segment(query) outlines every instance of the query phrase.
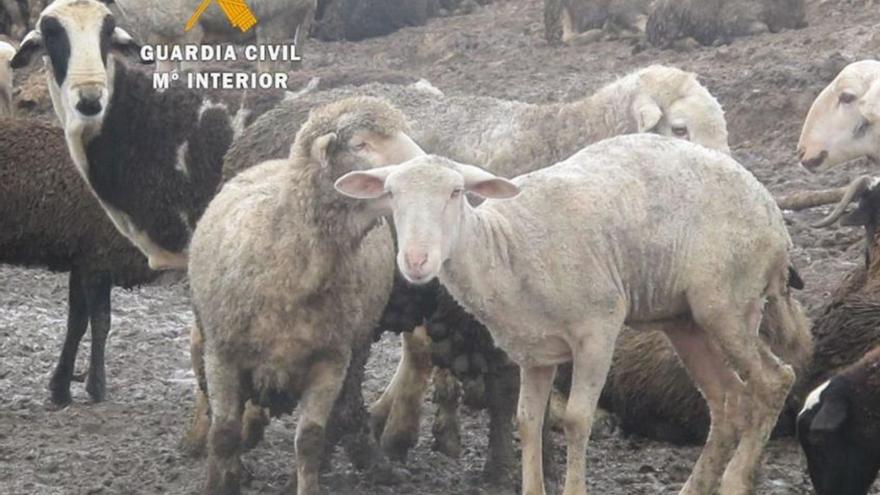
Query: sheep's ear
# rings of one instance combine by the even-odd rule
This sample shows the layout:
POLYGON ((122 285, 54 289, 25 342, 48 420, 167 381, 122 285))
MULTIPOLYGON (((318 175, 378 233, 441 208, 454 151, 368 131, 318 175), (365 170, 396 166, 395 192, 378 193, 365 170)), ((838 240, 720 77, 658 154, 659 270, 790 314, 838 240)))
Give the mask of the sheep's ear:
POLYGON ((457 168, 464 178, 465 187, 466 191, 487 199, 507 199, 512 198, 518 195, 520 190, 517 186, 508 180, 494 175, 478 167, 458 164, 457 168))
POLYGON ((663 112, 659 105, 648 95, 642 94, 637 97, 633 104, 633 112, 637 125, 637 129, 639 133, 649 132, 655 129, 658 125, 663 116, 663 112))
POLYGON ((325 168, 329 166, 329 148, 337 140, 337 135, 331 132, 318 137, 312 144, 310 152, 312 160, 316 163, 320 164, 320 166, 325 168))
POLYGON ((395 166, 389 166, 363 171, 358 171, 350 172, 338 179, 334 185, 337 191, 346 196, 358 199, 376 199, 386 195, 385 182, 388 176, 394 170, 395 166))
POLYGON ((142 58, 140 53, 141 51, 141 45, 134 41, 130 34, 120 27, 116 27, 111 38, 111 47, 114 52, 130 60, 136 61, 143 64, 153 64, 155 60, 142 58))
POLYGON ((844 401, 835 398, 831 398, 822 402, 822 405, 810 424, 810 434, 822 436, 837 431, 843 424, 847 416, 847 407, 844 401))
POLYGON ((44 51, 44 46, 42 36, 40 32, 36 30, 31 30, 22 41, 20 46, 9 63, 10 67, 14 69, 24 68, 30 64, 36 56, 44 51))

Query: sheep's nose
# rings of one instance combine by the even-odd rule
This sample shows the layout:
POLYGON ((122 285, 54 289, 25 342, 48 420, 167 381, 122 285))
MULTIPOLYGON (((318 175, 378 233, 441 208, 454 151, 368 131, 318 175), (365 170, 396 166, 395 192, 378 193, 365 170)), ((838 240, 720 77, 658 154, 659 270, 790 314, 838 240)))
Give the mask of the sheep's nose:
POLYGON ((103 93, 102 88, 96 86, 94 87, 86 87, 78 91, 78 101, 75 107, 78 112, 85 116, 94 116, 98 114, 102 111, 102 107, 101 98, 103 93))
POLYGON ((426 253, 406 253, 404 256, 406 267, 409 271, 418 274, 427 262, 428 258, 428 254, 426 253))
POLYGON ((801 161, 802 165, 809 170, 814 170, 820 166, 824 162, 828 155, 828 151, 824 150, 816 156, 808 159, 804 159, 802 154, 801 161))

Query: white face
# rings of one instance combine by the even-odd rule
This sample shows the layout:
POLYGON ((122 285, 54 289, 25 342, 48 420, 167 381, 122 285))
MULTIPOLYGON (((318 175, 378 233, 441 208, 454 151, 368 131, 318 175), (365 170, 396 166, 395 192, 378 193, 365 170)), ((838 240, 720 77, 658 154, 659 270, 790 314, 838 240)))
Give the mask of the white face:
POLYGON ((863 61, 851 64, 845 68, 830 85, 823 90, 813 103, 805 121, 798 145, 798 155, 803 166, 810 170, 826 169, 859 157, 880 158, 880 130, 877 125, 880 121, 880 61, 863 61))
POLYGON ((392 213, 398 238, 397 264, 404 277, 412 283, 423 284, 438 276, 443 264, 449 257, 458 240, 465 210, 471 208, 465 197, 465 192, 471 192, 486 198, 504 199, 515 196, 520 190, 506 179, 499 178, 476 167, 460 164, 438 157, 426 156, 411 160, 403 164, 369 171, 350 172, 336 182, 337 190, 350 197, 369 200, 382 199, 385 207, 392 213))
POLYGON ((114 63, 110 51, 133 56, 140 50, 127 33, 116 26, 114 17, 104 4, 95 0, 57 0, 43 11, 35 29, 26 36, 12 62, 13 67, 23 67, 41 55, 45 58, 50 72, 49 87, 58 117, 66 127, 73 125, 99 125, 111 97, 114 63))
POLYGON ((665 112, 666 117, 661 123, 656 131, 660 134, 687 140, 715 150, 730 154, 727 138, 726 122, 720 106, 710 95, 709 100, 701 96, 689 96, 673 102, 665 112))

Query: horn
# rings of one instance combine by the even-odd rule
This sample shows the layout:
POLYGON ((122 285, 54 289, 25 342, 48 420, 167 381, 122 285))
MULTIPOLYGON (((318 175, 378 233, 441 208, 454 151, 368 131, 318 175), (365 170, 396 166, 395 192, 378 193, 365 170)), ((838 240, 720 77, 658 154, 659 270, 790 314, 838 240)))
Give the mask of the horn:
POLYGON ((872 184, 873 180, 870 176, 865 175, 853 180, 849 185, 846 190, 843 197, 828 216, 816 223, 812 224, 812 227, 819 228, 826 227, 837 221, 844 213, 849 203, 861 197, 869 189, 872 184))

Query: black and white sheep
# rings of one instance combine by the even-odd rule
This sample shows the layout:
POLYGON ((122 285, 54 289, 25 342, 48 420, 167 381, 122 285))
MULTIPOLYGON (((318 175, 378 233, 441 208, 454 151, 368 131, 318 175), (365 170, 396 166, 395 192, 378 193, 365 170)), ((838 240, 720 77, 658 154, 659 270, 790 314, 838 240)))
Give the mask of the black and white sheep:
POLYGON ((375 206, 342 198, 334 193, 333 182, 349 171, 401 162, 424 153, 406 136, 407 126, 403 115, 382 100, 353 97, 314 110, 297 134, 288 159, 265 162, 250 168, 226 184, 211 202, 192 237, 189 269, 194 308, 204 341, 204 369, 212 416, 209 438, 208 476, 205 493, 239 493, 243 405, 248 400, 277 415, 299 409, 296 443, 296 472, 297 494, 318 494, 318 474, 326 439, 363 429, 367 423, 360 387, 373 333, 390 293, 393 274, 393 246, 389 228, 375 206), (346 405, 361 406, 351 411, 346 405))
POLYGON ((105 5, 95 0, 57 0, 43 11, 36 29, 26 36, 11 63, 14 68, 23 67, 42 54, 48 58, 48 84, 56 114, 63 127, 73 162, 119 230, 146 255, 153 269, 185 269, 186 249, 195 224, 220 184, 223 156, 236 134, 262 110, 280 100, 281 94, 256 92, 249 96, 231 95, 224 100, 179 86, 161 92, 153 88, 151 77, 119 62, 116 57, 137 54, 138 46, 126 32, 115 26, 114 17, 105 5))
POLYGON ((111 322, 110 292, 113 286, 129 287, 150 281, 157 274, 149 269, 143 255, 119 233, 79 176, 68 155, 63 130, 53 125, 35 120, 0 119, 0 262, 17 265, 42 267, 54 271, 69 272, 67 333, 62 351, 49 385, 52 403, 64 406, 71 401, 70 388, 78 346, 86 330, 91 327, 92 343, 86 390, 94 401, 102 401, 105 396, 105 378, 104 361, 105 345, 111 322))
POLYGON ((817 495, 867 495, 880 469, 880 346, 869 352, 857 362, 847 367, 817 387, 810 393, 798 418, 798 437, 806 457, 810 477, 817 495))

